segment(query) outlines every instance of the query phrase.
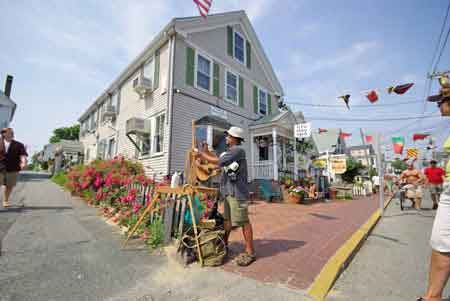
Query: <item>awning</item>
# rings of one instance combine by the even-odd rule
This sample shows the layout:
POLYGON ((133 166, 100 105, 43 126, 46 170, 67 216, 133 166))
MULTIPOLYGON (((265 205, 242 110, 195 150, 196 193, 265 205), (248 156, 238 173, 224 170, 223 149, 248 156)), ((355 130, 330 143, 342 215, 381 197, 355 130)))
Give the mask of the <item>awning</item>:
POLYGON ((211 115, 207 115, 203 117, 194 122, 196 126, 198 126, 205 125, 203 126, 209 125, 227 130, 228 129, 232 126, 228 121, 224 119, 217 116, 211 115))

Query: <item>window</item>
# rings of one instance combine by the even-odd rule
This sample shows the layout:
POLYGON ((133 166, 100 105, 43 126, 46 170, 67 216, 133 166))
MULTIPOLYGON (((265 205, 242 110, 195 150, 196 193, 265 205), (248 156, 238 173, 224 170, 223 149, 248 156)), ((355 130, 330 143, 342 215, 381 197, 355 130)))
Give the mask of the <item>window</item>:
POLYGON ((210 92, 211 90, 211 82, 212 64, 210 60, 201 55, 197 55, 197 70, 196 74, 197 76, 196 82, 196 86, 201 88, 210 92))
POLYGON ((90 122, 89 129, 92 130, 95 128, 95 113, 91 113, 90 120, 90 122))
POLYGON ((259 90, 259 113, 263 115, 267 115, 267 94, 265 91, 261 90, 259 90))
POLYGON ((118 94, 117 92, 115 93, 111 96, 110 103, 111 106, 115 108, 114 109, 116 110, 117 113, 118 99, 118 94))
POLYGON ((242 63, 245 63, 245 41, 241 35, 239 33, 235 32, 234 33, 234 57, 239 61, 242 63))
POLYGON ((141 154, 142 156, 147 155, 149 155, 151 151, 151 136, 149 132, 148 134, 145 134, 141 139, 140 137, 141 150, 141 154))
POLYGON ((114 156, 115 152, 115 139, 113 138, 109 140, 107 156, 109 157, 107 158, 112 158, 114 156))
POLYGON ((264 146, 260 146, 259 149, 259 161, 265 161, 269 160, 269 149, 268 145, 264 146))
POLYGON ((90 157, 90 149, 88 148, 87 147, 85 160, 86 162, 89 161, 90 157))
POLYGON ((164 139, 163 141, 164 133, 165 115, 163 114, 158 116, 157 115, 155 122, 155 126, 154 145, 154 153, 158 153, 163 151, 163 145, 164 139))
POLYGON ((152 81, 153 83, 154 71, 154 60, 152 59, 144 65, 143 69, 143 73, 144 77, 152 81))
POLYGON ((226 99, 236 104, 238 103, 238 79, 237 75, 227 70, 226 75, 226 99))

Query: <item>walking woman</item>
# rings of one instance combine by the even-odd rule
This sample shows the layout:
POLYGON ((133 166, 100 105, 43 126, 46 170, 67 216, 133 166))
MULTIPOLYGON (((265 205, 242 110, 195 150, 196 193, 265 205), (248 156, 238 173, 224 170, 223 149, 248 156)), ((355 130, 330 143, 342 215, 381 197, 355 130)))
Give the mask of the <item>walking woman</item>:
MULTIPOLYGON (((432 249, 431 260, 429 274, 428 288, 425 295, 416 301, 441 301, 444 288, 450 276, 450 161, 446 167, 446 180, 443 187, 443 191, 440 197, 440 201, 437 210, 433 226, 430 242, 432 249)), ((450 84, 448 78, 441 78, 440 83, 442 87, 440 95, 429 97, 428 101, 436 102, 440 110, 442 116, 450 116, 450 84)), ((450 154, 450 138, 449 136, 444 144, 444 151, 450 154)))

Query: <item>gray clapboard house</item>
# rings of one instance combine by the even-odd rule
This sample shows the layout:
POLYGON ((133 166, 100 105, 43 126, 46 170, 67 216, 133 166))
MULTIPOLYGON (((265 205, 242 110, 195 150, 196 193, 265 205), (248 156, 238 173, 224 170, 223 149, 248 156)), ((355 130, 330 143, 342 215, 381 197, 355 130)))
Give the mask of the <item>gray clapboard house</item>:
POLYGON ((225 148, 223 131, 232 125, 242 127, 246 133, 244 147, 247 153, 250 178, 278 179, 280 171, 288 169, 294 172, 294 163, 289 161, 288 146, 293 141, 293 127, 295 122, 301 122, 304 118, 287 111, 280 111, 277 106, 283 97, 283 89, 245 12, 237 11, 207 16, 206 20, 200 17, 176 18, 169 22, 142 52, 110 85, 78 119, 81 124, 80 139, 84 146, 84 157, 86 162, 98 158, 109 158, 119 154, 142 162, 147 174, 164 175, 183 170, 187 151, 191 146, 191 121, 195 121, 197 125, 196 135, 199 141, 206 140, 218 154, 225 148))

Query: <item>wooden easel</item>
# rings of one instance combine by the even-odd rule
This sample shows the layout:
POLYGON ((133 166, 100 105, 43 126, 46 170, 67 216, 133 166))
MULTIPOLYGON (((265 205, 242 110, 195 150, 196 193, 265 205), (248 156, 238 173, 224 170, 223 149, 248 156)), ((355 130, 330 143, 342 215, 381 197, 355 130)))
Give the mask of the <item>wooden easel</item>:
POLYGON ((198 181, 196 176, 196 172, 195 149, 196 145, 195 136, 195 124, 193 120, 192 125, 192 149, 188 151, 187 157, 189 158, 186 163, 189 163, 186 169, 188 170, 188 184, 181 187, 172 188, 165 186, 157 187, 152 200, 140 217, 134 227, 130 231, 122 246, 124 248, 130 239, 144 220, 147 215, 168 206, 169 202, 183 197, 187 197, 194 232, 194 236, 196 244, 198 257, 200 262, 200 265, 203 266, 203 259, 199 242, 197 225, 192 203, 192 199, 197 195, 206 193, 207 195, 217 197, 218 195, 218 189, 214 188, 204 187, 198 185, 198 181), (166 195, 166 203, 160 207, 155 207, 162 199, 162 195, 166 195))

